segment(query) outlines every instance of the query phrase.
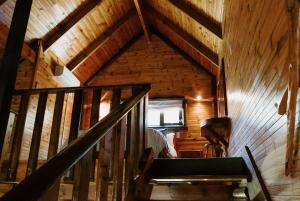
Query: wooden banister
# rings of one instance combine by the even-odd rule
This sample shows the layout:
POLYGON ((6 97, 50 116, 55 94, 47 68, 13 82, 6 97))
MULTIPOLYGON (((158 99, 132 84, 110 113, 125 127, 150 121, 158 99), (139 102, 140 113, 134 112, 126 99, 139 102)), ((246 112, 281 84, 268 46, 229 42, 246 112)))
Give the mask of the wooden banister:
POLYGON ((49 94, 53 94, 58 92, 73 93, 77 91, 83 91, 87 90, 94 89, 111 90, 119 88, 126 89, 130 89, 143 88, 144 86, 148 86, 148 84, 125 84, 123 85, 112 85, 96 86, 92 86, 74 87, 69 87, 63 88, 65 87, 57 88, 49 88, 31 89, 25 89, 15 90, 13 93, 13 95, 20 95, 27 94, 31 95, 38 94, 43 92, 47 92, 49 94))
POLYGON ((258 180, 260 184, 264 195, 266 200, 268 201, 272 201, 271 195, 270 194, 265 184, 259 169, 257 165, 256 164, 255 160, 248 146, 245 146, 245 148, 249 158, 254 170, 258 180))
MULTIPOLYGON (((145 84, 143 85, 132 85, 110 86, 104 86, 103 89, 132 88, 137 89, 129 99, 123 102, 120 106, 115 108, 105 117, 86 131, 85 135, 72 141, 69 146, 64 149, 52 158, 37 170, 23 180, 20 184, 0 198, 0 201, 10 201, 14 200, 23 201, 36 201, 54 184, 56 184, 58 179, 68 170, 72 167, 88 153, 90 152, 97 143, 121 121, 138 103, 144 99, 145 95, 150 91, 150 84, 145 84)), ((74 92, 79 90, 94 89, 98 87, 85 87, 81 88, 74 87, 76 88, 46 89, 23 90, 15 91, 16 95, 45 93, 49 94, 63 91, 64 93, 74 92)), ((140 145, 141 142, 136 142, 136 146, 140 145)), ((121 139, 125 139, 123 135, 121 139)))

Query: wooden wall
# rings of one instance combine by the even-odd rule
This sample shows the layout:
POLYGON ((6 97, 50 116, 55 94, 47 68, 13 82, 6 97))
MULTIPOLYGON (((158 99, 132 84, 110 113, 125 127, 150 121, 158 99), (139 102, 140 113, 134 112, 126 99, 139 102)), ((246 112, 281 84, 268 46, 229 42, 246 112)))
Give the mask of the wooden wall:
MULTIPOLYGON (((42 58, 39 67, 27 60, 21 60, 18 70, 17 79, 15 87, 17 89, 44 88, 64 87, 64 83, 59 82, 53 75, 53 67, 58 64, 60 64, 59 60, 53 61, 54 58, 53 55, 47 55, 46 57, 42 58)), ((37 106, 38 98, 37 96, 31 96, 30 99, 24 132, 20 159, 22 161, 27 161, 30 147, 37 106)), ((53 114, 54 107, 55 101, 55 95, 49 95, 48 98, 43 128, 40 148, 39 157, 40 160, 45 160, 47 157, 53 114)), ((64 124, 61 135, 68 136, 70 120, 69 118, 71 114, 71 108, 72 107, 68 106, 65 113, 66 121, 61 123, 64 124)), ((11 110, 17 114, 20 101, 20 97, 14 97, 12 105, 11 110)), ((7 160, 9 151, 8 147, 10 147, 11 140, 10 142, 11 137, 7 136, 7 140, 6 145, 8 145, 3 148, 6 153, 3 153, 4 158, 2 159, 7 160)), ((68 101, 65 97, 65 106, 68 105, 72 105, 72 95, 69 95, 68 101)), ((11 130, 6 134, 11 136, 11 130)))
POLYGON ((270 192, 274 200, 300 200, 299 163, 296 169, 296 173, 293 178, 285 176, 285 161, 287 134, 287 120, 286 116, 281 116, 277 114, 277 110, 274 104, 278 103, 287 85, 289 46, 290 13, 288 11, 287 1, 281 0, 267 1, 255 0, 251 1, 237 0, 225 1, 225 37, 224 39, 226 80, 227 88, 229 117, 233 118, 233 128, 230 142, 229 153, 232 156, 243 156, 247 159, 244 146, 249 146, 261 171, 270 192))
POLYGON ((188 100, 187 115, 188 133, 186 137, 200 137, 199 119, 208 118, 213 115, 213 111, 212 102, 195 102, 195 97, 199 95, 206 99, 212 98, 211 87, 212 80, 211 76, 197 66, 191 63, 155 35, 152 35, 152 43, 148 43, 144 37, 139 39, 124 53, 118 58, 107 68, 95 76, 95 77, 91 84, 96 85, 122 84, 131 83, 151 83, 152 87, 150 93, 150 97, 184 96, 188 100))

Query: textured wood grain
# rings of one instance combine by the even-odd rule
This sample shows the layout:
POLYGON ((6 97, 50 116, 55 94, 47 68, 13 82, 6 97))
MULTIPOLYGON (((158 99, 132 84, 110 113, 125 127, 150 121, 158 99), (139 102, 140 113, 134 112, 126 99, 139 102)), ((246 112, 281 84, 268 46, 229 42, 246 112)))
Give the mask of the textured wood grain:
MULTIPOLYGON (((270 191, 273 200, 285 200, 292 199, 300 195, 298 191, 291 190, 297 188, 298 184, 299 175, 295 175, 295 178, 285 177, 285 157, 287 138, 287 123, 286 118, 277 114, 277 109, 274 104, 278 102, 285 91, 288 81, 287 63, 289 62, 289 31, 291 23, 286 1, 252 1, 247 3, 244 1, 226 1, 225 6, 225 24, 226 30, 224 34, 224 40, 228 41, 224 44, 225 50, 225 61, 227 96, 228 96, 228 109, 229 115, 233 120, 232 134, 230 139, 229 152, 230 156, 237 156, 242 155, 246 157, 243 147, 247 145, 250 149, 266 183, 267 187, 270 191)), ((299 164, 297 164, 296 171, 299 171, 299 164)))

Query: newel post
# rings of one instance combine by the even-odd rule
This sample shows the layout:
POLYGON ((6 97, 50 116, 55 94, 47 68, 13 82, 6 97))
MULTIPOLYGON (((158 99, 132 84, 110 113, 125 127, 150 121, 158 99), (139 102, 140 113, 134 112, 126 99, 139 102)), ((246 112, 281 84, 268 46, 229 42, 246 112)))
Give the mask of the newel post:
POLYGON ((3 59, 0 68, 0 122, 0 156, 1 154, 3 145, 7 126, 10 109, 11 99, 12 101, 12 96, 15 85, 19 61, 21 54, 22 49, 28 21, 32 4, 32 0, 17 0, 15 7, 14 12, 6 45, 3 56, 3 59))

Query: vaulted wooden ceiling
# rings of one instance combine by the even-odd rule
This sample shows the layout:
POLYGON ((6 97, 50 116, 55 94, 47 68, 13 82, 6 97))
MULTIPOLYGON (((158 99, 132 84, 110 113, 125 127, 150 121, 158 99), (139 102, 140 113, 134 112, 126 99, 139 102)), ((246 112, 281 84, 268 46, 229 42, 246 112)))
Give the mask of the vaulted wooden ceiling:
MULTIPOLYGON (((214 75, 216 75, 222 56, 222 36, 223 6, 224 0, 84 0, 33 0, 33 4, 25 39, 25 45, 27 52, 22 55, 28 55, 32 57, 32 53, 29 46, 37 39, 42 39, 44 43, 44 50, 46 54, 49 53, 56 55, 79 79, 83 83, 93 77, 97 71, 110 62, 122 50, 136 39, 143 31, 151 43, 151 34, 156 32, 162 35, 188 55, 200 65, 214 75)), ((7 32, 12 16, 15 3, 15 0, 0 0, 0 25, 2 36, 0 33, 0 44, 3 39, 2 35, 7 32)))

